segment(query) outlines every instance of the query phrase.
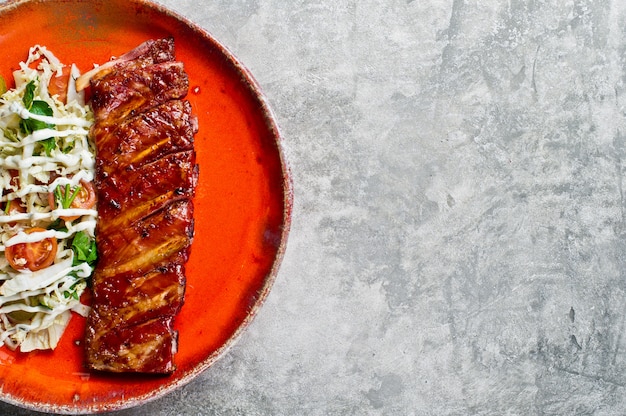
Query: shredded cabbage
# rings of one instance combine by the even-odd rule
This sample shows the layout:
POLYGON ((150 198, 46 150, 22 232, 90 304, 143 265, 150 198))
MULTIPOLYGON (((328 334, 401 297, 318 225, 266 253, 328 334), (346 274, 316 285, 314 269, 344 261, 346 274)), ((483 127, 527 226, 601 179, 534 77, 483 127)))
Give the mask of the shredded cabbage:
POLYGON ((66 194, 59 194, 59 189, 77 192, 83 183, 94 180, 95 155, 94 146, 87 135, 94 118, 82 92, 77 92, 75 82, 80 74, 75 65, 71 66, 66 102, 62 102, 57 95, 51 96, 48 86, 53 78, 62 74, 64 65, 43 46, 36 45, 30 48, 28 57, 13 74, 16 87, 3 93, 0 98, 0 185, 2 189, 0 219, 0 345, 25 352, 37 349, 55 349, 74 312, 86 316, 88 308, 79 301, 92 273, 96 255, 94 237, 97 212, 95 207, 81 209, 64 206, 60 201, 50 202, 51 195, 64 198, 66 194), (15 268, 5 256, 6 248, 19 244, 30 244, 50 238, 57 239, 57 250, 52 264, 40 270, 15 268), (11 200, 19 202, 20 212, 10 210, 11 200), (34 228, 38 232, 26 233, 34 228))

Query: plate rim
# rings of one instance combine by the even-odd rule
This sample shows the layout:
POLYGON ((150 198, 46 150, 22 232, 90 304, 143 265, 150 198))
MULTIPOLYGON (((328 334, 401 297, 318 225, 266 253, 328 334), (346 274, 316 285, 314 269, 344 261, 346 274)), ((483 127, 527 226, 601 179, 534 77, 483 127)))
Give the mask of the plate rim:
MULTIPOLYGON (((283 136, 277 122, 277 118, 264 92, 252 73, 234 53, 208 30, 181 14, 159 3, 149 0, 126 0, 130 7, 139 7, 144 8, 176 21, 192 31, 197 36, 208 42, 220 52, 222 58, 230 63, 253 98, 258 100, 260 113, 276 147, 281 172, 283 199, 282 225, 280 231, 280 238, 271 267, 263 279, 263 283, 254 301, 243 320, 223 344, 191 369, 175 380, 147 393, 127 399, 119 399, 109 402, 94 402, 82 405, 57 405, 45 402, 25 401, 0 390, 0 401, 22 408, 42 412, 54 412, 58 414, 90 414, 128 409, 152 402, 188 384, 205 371, 221 358, 235 345, 252 322, 265 302, 276 280, 286 250, 289 233, 291 229, 294 198, 294 188, 290 165, 286 159, 283 144, 283 136)), ((8 0, 0 5, 0 15, 27 4, 86 2, 98 2, 107 8, 108 1, 98 0, 8 0)))

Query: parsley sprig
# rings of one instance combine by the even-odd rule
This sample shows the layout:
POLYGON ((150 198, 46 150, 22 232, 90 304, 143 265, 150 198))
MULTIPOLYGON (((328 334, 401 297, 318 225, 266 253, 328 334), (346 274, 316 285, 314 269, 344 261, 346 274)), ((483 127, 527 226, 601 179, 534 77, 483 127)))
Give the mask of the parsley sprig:
POLYGON ((83 262, 87 262, 90 266, 94 265, 97 259, 97 251, 95 239, 91 237, 84 231, 80 231, 75 234, 72 243, 72 249, 74 252, 74 265, 76 265, 83 262))
MULTIPOLYGON (((47 102, 40 100, 34 100, 36 87, 35 82, 36 81, 32 80, 26 85, 22 101, 26 109, 27 109, 33 114, 47 116, 53 116, 53 110, 47 102)), ((48 123, 30 118, 20 120, 20 128, 24 134, 30 134, 35 131, 47 128, 54 128, 53 124, 48 123)), ((41 141, 40 142, 47 156, 51 156, 51 151, 56 148, 56 141, 54 137, 50 137, 41 141)))

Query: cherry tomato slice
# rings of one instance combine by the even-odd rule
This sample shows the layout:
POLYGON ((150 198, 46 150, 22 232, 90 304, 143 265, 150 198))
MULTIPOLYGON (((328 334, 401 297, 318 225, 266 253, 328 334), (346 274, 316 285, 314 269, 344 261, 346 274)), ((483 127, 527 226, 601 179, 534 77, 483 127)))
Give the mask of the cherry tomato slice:
POLYGON ((7 208, 6 203, 4 209, 5 214, 10 215, 18 213, 24 213, 25 211, 24 206, 23 208, 19 199, 14 199, 7 202, 8 206, 7 208))
MULTIPOLYGON (((95 188, 92 182, 88 182, 84 180, 80 180, 80 189, 72 201, 68 208, 79 209, 89 209, 94 207, 96 202, 96 197, 95 188)), ((52 209, 57 206, 57 201, 55 199, 54 193, 50 193, 48 197, 48 201, 51 208, 52 209)), ((62 219, 68 221, 72 221, 80 217, 78 216, 61 216, 62 219)), ((60 186, 61 193, 65 196, 65 186, 60 186)), ((69 191, 73 193, 73 190, 69 191)))
MULTIPOLYGON (((6 247, 5 250, 5 256, 11 267, 18 271, 27 269, 34 271, 43 269, 53 264, 56 256, 58 244, 56 238, 47 238, 40 241, 29 243, 22 243, 6 247)), ((27 234, 47 231, 37 226, 26 231, 27 234)))
POLYGON ((70 67, 64 67, 62 71, 62 75, 58 76, 53 75, 50 80, 48 87, 48 89, 50 96, 57 95, 58 100, 65 104, 67 99, 68 83, 69 85, 70 67))
POLYGON ((80 180, 80 189, 78 193, 74 199, 71 204, 71 208, 84 209, 89 209, 94 207, 96 202, 96 197, 95 188, 92 182, 88 182, 84 180, 80 180))
MULTIPOLYGON (((5 203, 4 210, 4 214, 7 215, 12 215, 22 213, 26 212, 24 206, 23 208, 19 199, 15 199, 10 201, 8 201, 6 205, 5 203)), ((8 223, 11 226, 15 226, 17 223, 17 221, 12 221, 8 223)))

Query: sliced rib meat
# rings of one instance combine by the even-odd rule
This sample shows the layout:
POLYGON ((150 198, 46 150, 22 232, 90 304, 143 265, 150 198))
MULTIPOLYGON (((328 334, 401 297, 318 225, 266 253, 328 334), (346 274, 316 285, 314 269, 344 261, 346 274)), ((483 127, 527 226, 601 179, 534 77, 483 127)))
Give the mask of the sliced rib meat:
POLYGON ((152 162, 170 153, 193 149, 193 136, 195 132, 194 120, 189 102, 180 100, 171 100, 134 117, 129 118, 114 129, 102 128, 98 125, 92 132, 97 133, 99 145, 98 166, 103 174, 109 174, 122 169, 134 169, 138 166, 152 162))
POLYGON ((89 83, 97 81, 112 72, 116 72, 124 68, 134 67, 138 68, 157 63, 171 61, 175 60, 174 45, 173 38, 162 38, 164 39, 149 40, 116 59, 111 60, 89 71, 78 78, 76 82, 76 86, 79 91, 87 87, 89 83))
POLYGON ((188 81, 182 62, 163 62, 144 66, 127 66, 111 72, 99 79, 91 82, 92 93, 91 104, 96 119, 101 127, 114 125, 127 118, 143 112, 157 105, 172 99, 180 99, 187 95, 188 87, 188 81))
POLYGON ((113 62, 107 63, 89 74, 95 122, 91 132, 96 144, 96 185, 98 196, 98 223, 95 234, 99 256, 93 279, 93 300, 86 331, 86 364, 89 369, 116 372, 169 373, 176 369, 173 358, 177 348, 177 334, 173 327, 174 319, 183 303, 185 288, 185 268, 193 236, 193 198, 198 176, 193 140, 198 125, 186 100, 188 81, 183 64, 175 61, 172 38, 146 42, 113 62))

